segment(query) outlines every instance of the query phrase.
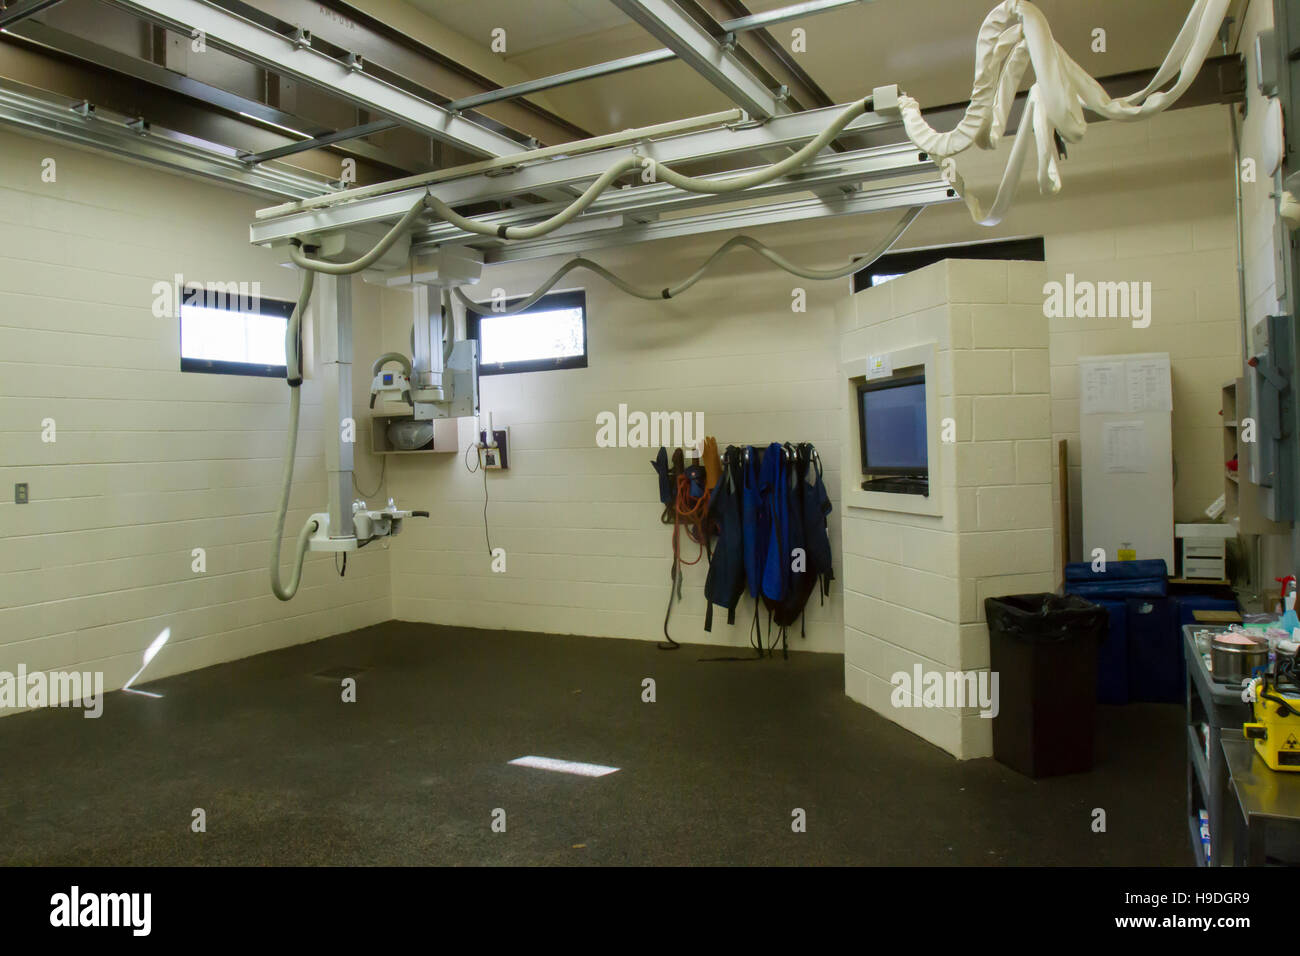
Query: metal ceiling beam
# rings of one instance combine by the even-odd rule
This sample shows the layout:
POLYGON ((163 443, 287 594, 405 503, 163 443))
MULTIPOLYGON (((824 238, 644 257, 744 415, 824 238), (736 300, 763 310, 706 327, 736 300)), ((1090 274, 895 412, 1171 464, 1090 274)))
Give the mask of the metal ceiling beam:
MULTIPOLYGON (((26 22, 8 31, 9 35, 43 49, 63 54, 188 97, 235 115, 241 115, 280 129, 295 130, 308 137, 322 137, 331 133, 330 129, 302 117, 197 80, 149 61, 103 46, 85 38, 36 22, 26 22)), ((353 144, 347 150, 356 155, 398 170, 409 168, 384 152, 367 144, 353 144)))
POLYGON ((760 29, 855 4, 869 2, 869 0, 806 0, 808 1, 761 13, 748 15, 723 22, 722 26, 728 32, 737 33, 760 29))
POLYGON ((830 106, 835 102, 802 66, 795 57, 768 31, 765 24, 754 24, 755 18, 742 0, 691 0, 707 15, 711 14, 721 21, 719 29, 753 60, 756 66, 777 83, 785 82, 791 90, 791 101, 798 101, 808 108, 830 106), (746 22, 753 24, 750 29, 739 34, 729 29, 727 23, 746 22))
POLYGON ((253 154, 243 154, 240 158, 245 162, 253 165, 272 160, 374 134, 398 127, 400 124, 393 120, 381 120, 339 131, 321 135, 299 142, 253 154))
MULTIPOLYGON (((672 49, 663 48, 656 50, 608 61, 462 98, 447 104, 449 109, 469 109, 486 104, 513 99, 579 82, 677 59, 677 55, 672 49)), ((868 1, 864 0, 810 0, 806 2, 760 14, 728 20, 720 23, 724 32, 741 33, 761 29, 767 26, 868 1)))
MULTIPOLYGON (((636 154, 670 165, 712 161, 801 144, 822 131, 845 107, 841 105, 775 117, 762 124, 727 125, 583 153, 530 161, 527 153, 507 167, 412 185, 389 193, 369 193, 355 198, 339 193, 337 205, 283 206, 261 211, 249 230, 251 243, 276 246, 298 236, 322 235, 372 223, 397 220, 428 190, 452 205, 535 192, 541 188, 592 181, 617 161, 636 154)), ((1171 109, 1189 108, 1210 103, 1237 102, 1242 98, 1242 57, 1235 55, 1207 59, 1198 78, 1171 109)), ((879 143, 884 136, 898 136, 899 119, 868 112, 850 122, 839 138, 909 148, 907 143, 879 143)), ((1122 95, 1142 87, 1155 72, 1151 70, 1098 79, 1111 95, 1122 95)), ((946 129, 960 120, 964 103, 926 111, 927 118, 946 129)), ((1022 93, 1012 111, 1013 128, 1024 98, 1022 93)), ((831 196, 816 201, 842 203, 843 197, 831 196)), ((823 163, 824 155, 813 162, 823 163)))
POLYGON ((5 4, 4 0, 0 0, 0 29, 7 28, 33 15, 56 5, 63 0, 20 0, 15 4, 5 4))
POLYGON ((747 229, 769 225, 849 215, 855 215, 958 201, 952 189, 945 181, 882 188, 830 199, 807 199, 710 213, 698 216, 667 219, 650 223, 628 225, 618 229, 516 242, 486 251, 484 260, 487 265, 568 254, 662 239, 684 237, 719 231, 747 229))
POLYGON ((0 84, 0 123, 30 134, 54 138, 157 166, 182 174, 194 175, 265 194, 302 198, 326 194, 332 190, 323 180, 287 170, 270 167, 251 169, 237 159, 233 150, 209 144, 202 146, 154 126, 145 136, 125 124, 132 118, 108 114, 105 110, 92 112, 88 117, 73 111, 67 102, 60 103, 13 89, 7 84, 0 84))
MULTIPOLYGON (((908 143, 853 151, 821 155, 792 175, 728 196, 684 192, 667 183, 649 184, 630 189, 611 190, 598 197, 577 221, 604 216, 657 216, 689 209, 740 202, 767 201, 772 197, 789 193, 824 190, 839 186, 937 172, 936 165, 908 143)), ((482 237, 444 222, 436 222, 412 233, 412 244, 421 249, 448 243, 483 242, 482 237)), ((549 217, 563 208, 564 203, 551 203, 483 215, 480 220, 493 226, 522 224, 549 217)), ((754 169, 742 169, 715 177, 719 182, 751 173, 754 169)))
POLYGON ((495 156, 519 150, 519 142, 466 119, 398 87, 315 50, 311 46, 201 0, 105 0, 112 5, 167 28, 188 35, 201 30, 208 45, 257 64, 285 76, 320 87, 370 111, 400 119, 402 123, 446 143, 479 155, 495 156))
MULTIPOLYGON (((298 25, 310 31, 314 41, 324 40, 335 48, 363 56, 369 67, 382 69, 381 76, 409 83, 415 92, 428 91, 426 98, 448 109, 447 102, 497 87, 497 83, 460 63, 455 50, 441 52, 348 3, 336 0, 213 0, 219 6, 238 15, 277 27, 282 33, 298 25)), ((469 119, 494 129, 551 144, 589 137, 591 133, 537 104, 526 100, 507 103, 469 119)))
MULTIPOLYGON (((580 183, 594 179, 616 162, 634 154, 671 165, 708 160, 799 144, 819 134, 843 109, 839 107, 782 115, 762 124, 716 128, 532 163, 523 162, 515 167, 448 180, 318 208, 287 210, 282 214, 258 219, 250 228, 250 241, 256 244, 278 244, 300 235, 312 235, 400 217, 427 189, 451 205, 534 192, 542 188, 580 183)), ((898 119, 868 112, 850 122, 845 132, 876 130, 902 124, 898 119)))
POLYGON ((676 59, 676 53, 666 48, 655 50, 564 72, 461 98, 448 104, 448 108, 460 110, 469 109, 496 102, 513 99, 598 77, 616 74, 625 71, 676 59))
POLYGON ((766 119, 789 111, 783 103, 730 52, 724 49, 710 33, 670 0, 611 0, 616 6, 722 92, 732 102, 746 110, 756 119, 766 119))

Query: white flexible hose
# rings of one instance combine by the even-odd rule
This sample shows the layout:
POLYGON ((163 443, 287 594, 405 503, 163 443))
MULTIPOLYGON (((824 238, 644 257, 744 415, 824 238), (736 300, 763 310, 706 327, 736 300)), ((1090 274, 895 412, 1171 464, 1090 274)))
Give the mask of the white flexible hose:
POLYGON ((317 527, 317 523, 309 518, 298 535, 292 574, 287 586, 282 584, 280 566, 282 540, 292 483, 300 417, 302 371, 301 362, 301 320, 310 300, 314 284, 314 271, 303 270, 300 293, 286 331, 286 375, 290 388, 288 437, 271 549, 270 566, 271 587, 275 596, 282 601, 289 601, 296 593, 300 583, 304 559, 310 537, 317 527))
POLYGON ((498 226, 461 216, 443 201, 432 195, 426 197, 430 208, 446 221, 463 230, 481 235, 520 240, 542 237, 568 223, 583 211, 620 176, 631 170, 640 169, 651 174, 650 181, 662 181, 688 192, 700 194, 722 194, 740 191, 772 181, 797 169, 822 150, 852 121, 867 112, 869 100, 854 101, 828 127, 794 153, 778 162, 740 177, 718 180, 683 175, 649 157, 629 156, 614 163, 572 203, 550 218, 530 226, 498 226))
POLYGON ((780 268, 799 277, 816 281, 843 278, 867 267, 893 246, 925 207, 910 207, 885 238, 868 253, 844 266, 821 269, 800 266, 785 258, 758 240, 744 234, 731 238, 711 254, 700 267, 679 283, 662 289, 638 288, 592 260, 581 257, 570 259, 543 281, 529 296, 509 308, 497 309, 488 304, 475 303, 458 287, 452 290, 465 307, 477 313, 498 316, 518 313, 533 305, 567 274, 577 268, 584 268, 600 276, 625 293, 644 300, 658 300, 676 297, 697 283, 715 262, 734 249, 744 247, 756 252, 780 268))
MULTIPOLYGON (((1056 148, 1057 135, 1066 143, 1080 142, 1086 130, 1085 108, 1113 120, 1134 121, 1168 108, 1184 93, 1199 71, 1223 19, 1229 0, 1196 0, 1158 72, 1143 91, 1114 99, 1055 42, 1045 16, 1029 0, 1002 0, 982 22, 977 41, 975 79, 969 105, 955 129, 941 134, 926 123, 917 100, 901 93, 897 99, 905 131, 914 145, 937 159, 978 224, 998 225, 1015 197, 1032 133, 1037 150, 1039 190, 1055 194, 1061 185, 1056 148), (1010 157, 992 205, 987 208, 966 187, 953 158, 970 148, 995 149, 1004 132, 1025 69, 1032 65, 1035 75, 1010 157), (1177 73, 1179 78, 1168 91, 1154 92, 1177 73)), ((652 178, 691 193, 720 194, 739 192, 784 176, 803 165, 874 104, 869 98, 851 103, 828 127, 787 158, 741 177, 718 179, 685 176, 649 157, 629 156, 615 162, 574 201, 549 218, 529 226, 496 225, 463 216, 429 192, 414 204, 370 252, 352 262, 334 263, 308 257, 295 245, 290 256, 301 268, 337 275, 357 273, 373 265, 415 222, 427 207, 456 228, 479 235, 516 240, 540 238, 571 222, 620 176, 636 168, 652 172, 652 178)), ((595 264, 574 261, 589 268, 595 264)))
POLYGON ((1085 108, 1112 120, 1132 122, 1168 108, 1183 94, 1199 72, 1221 25, 1230 0, 1196 0, 1157 74, 1141 92, 1114 99, 1054 41, 1044 14, 1028 0, 1004 0, 989 13, 981 26, 977 42, 975 79, 969 105, 956 128, 941 134, 926 123, 916 99, 900 93, 898 103, 909 140, 939 162, 978 224, 993 226, 1000 223, 1016 194, 1031 135, 1036 145, 1039 191, 1055 194, 1061 187, 1056 141, 1079 143, 1086 130, 1085 108), (994 150, 1005 130, 1018 87, 1029 65, 1035 74, 1008 163, 991 206, 987 207, 967 188, 953 158, 972 147, 994 150), (1177 80, 1169 90, 1155 92, 1177 73, 1177 80))
POLYGON ((393 245, 402 236, 414 225, 415 221, 424 210, 425 199, 423 198, 413 205, 377 244, 368 252, 358 259, 348 262, 336 263, 307 257, 300 248, 301 244, 296 242, 290 246, 290 256, 293 262, 303 269, 333 275, 350 275, 367 269, 380 259, 393 245))

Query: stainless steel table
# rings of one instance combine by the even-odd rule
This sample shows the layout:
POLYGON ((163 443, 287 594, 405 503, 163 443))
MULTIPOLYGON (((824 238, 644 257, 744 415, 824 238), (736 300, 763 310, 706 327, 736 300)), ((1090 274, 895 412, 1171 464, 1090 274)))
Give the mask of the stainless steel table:
POLYGON ((1241 688, 1214 681, 1207 662, 1208 643, 1197 639, 1197 633, 1215 633, 1226 630, 1227 626, 1185 625, 1183 631, 1187 681, 1187 745, 1188 749, 1187 798, 1190 834, 1194 856, 1199 866, 1220 865, 1232 857, 1228 852, 1232 832, 1225 824, 1225 809, 1231 800, 1228 771, 1223 747, 1219 745, 1222 732, 1229 729, 1240 736, 1242 724, 1252 719, 1252 707, 1241 700, 1241 688), (1201 839, 1199 809, 1205 809, 1209 818, 1211 858, 1207 860, 1201 839))
POLYGON ((1270 837, 1276 838, 1279 830, 1290 830, 1293 837, 1300 837, 1300 772, 1273 771, 1256 752, 1253 742, 1244 738, 1239 731, 1223 730, 1220 747, 1224 753, 1233 791, 1240 810, 1237 819, 1234 860, 1235 865, 1264 865, 1267 859, 1266 849, 1270 837))

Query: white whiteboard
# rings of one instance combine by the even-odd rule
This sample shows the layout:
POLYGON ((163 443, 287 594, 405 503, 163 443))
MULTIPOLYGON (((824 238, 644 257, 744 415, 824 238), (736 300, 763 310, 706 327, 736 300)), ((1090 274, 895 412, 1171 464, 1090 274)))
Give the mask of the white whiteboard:
POLYGON ((1133 551, 1138 559, 1164 558, 1171 575, 1178 574, 1174 565, 1173 462, 1172 455, 1170 362, 1167 353, 1079 357, 1082 560, 1092 560, 1095 549, 1103 549, 1107 561, 1122 560, 1121 551, 1133 551))

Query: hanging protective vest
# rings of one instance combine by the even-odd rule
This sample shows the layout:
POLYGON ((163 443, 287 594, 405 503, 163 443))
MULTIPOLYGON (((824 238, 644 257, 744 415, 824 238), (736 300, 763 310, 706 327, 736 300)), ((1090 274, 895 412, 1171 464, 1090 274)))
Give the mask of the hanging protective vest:
POLYGON ((762 544, 762 596, 772 602, 780 602, 785 596, 789 581, 789 546, 788 542, 789 510, 789 492, 784 447, 778 443, 771 443, 764 453, 759 482, 760 499, 763 503, 767 529, 767 539, 762 544))
POLYGON ((763 558, 765 553, 768 528, 759 488, 759 473, 758 452, 751 446, 746 446, 742 452, 743 489, 742 496, 743 531, 743 548, 745 575, 750 595, 757 600, 761 589, 763 558))
POLYGON ((789 550, 789 581, 785 597, 774 609, 773 620, 783 628, 793 624, 801 615, 816 582, 816 572, 812 570, 804 519, 803 492, 807 478, 811 445, 804 443, 794 448, 787 447, 790 453, 789 480, 788 542, 789 550))
POLYGON ((805 482, 801 485, 804 533, 809 561, 809 575, 820 579, 822 599, 830 594, 830 583, 833 579, 833 560, 827 525, 827 518, 831 512, 832 506, 824 484, 822 464, 815 448, 809 445, 809 460, 812 482, 805 482))
POLYGON ((734 625, 736 608, 745 588, 745 565, 743 531, 744 470, 741 449, 729 445, 722 459, 720 478, 710 494, 709 519, 717 534, 717 542, 713 552, 705 586, 707 606, 704 630, 711 631, 714 604, 724 607, 728 610, 727 622, 734 625))

